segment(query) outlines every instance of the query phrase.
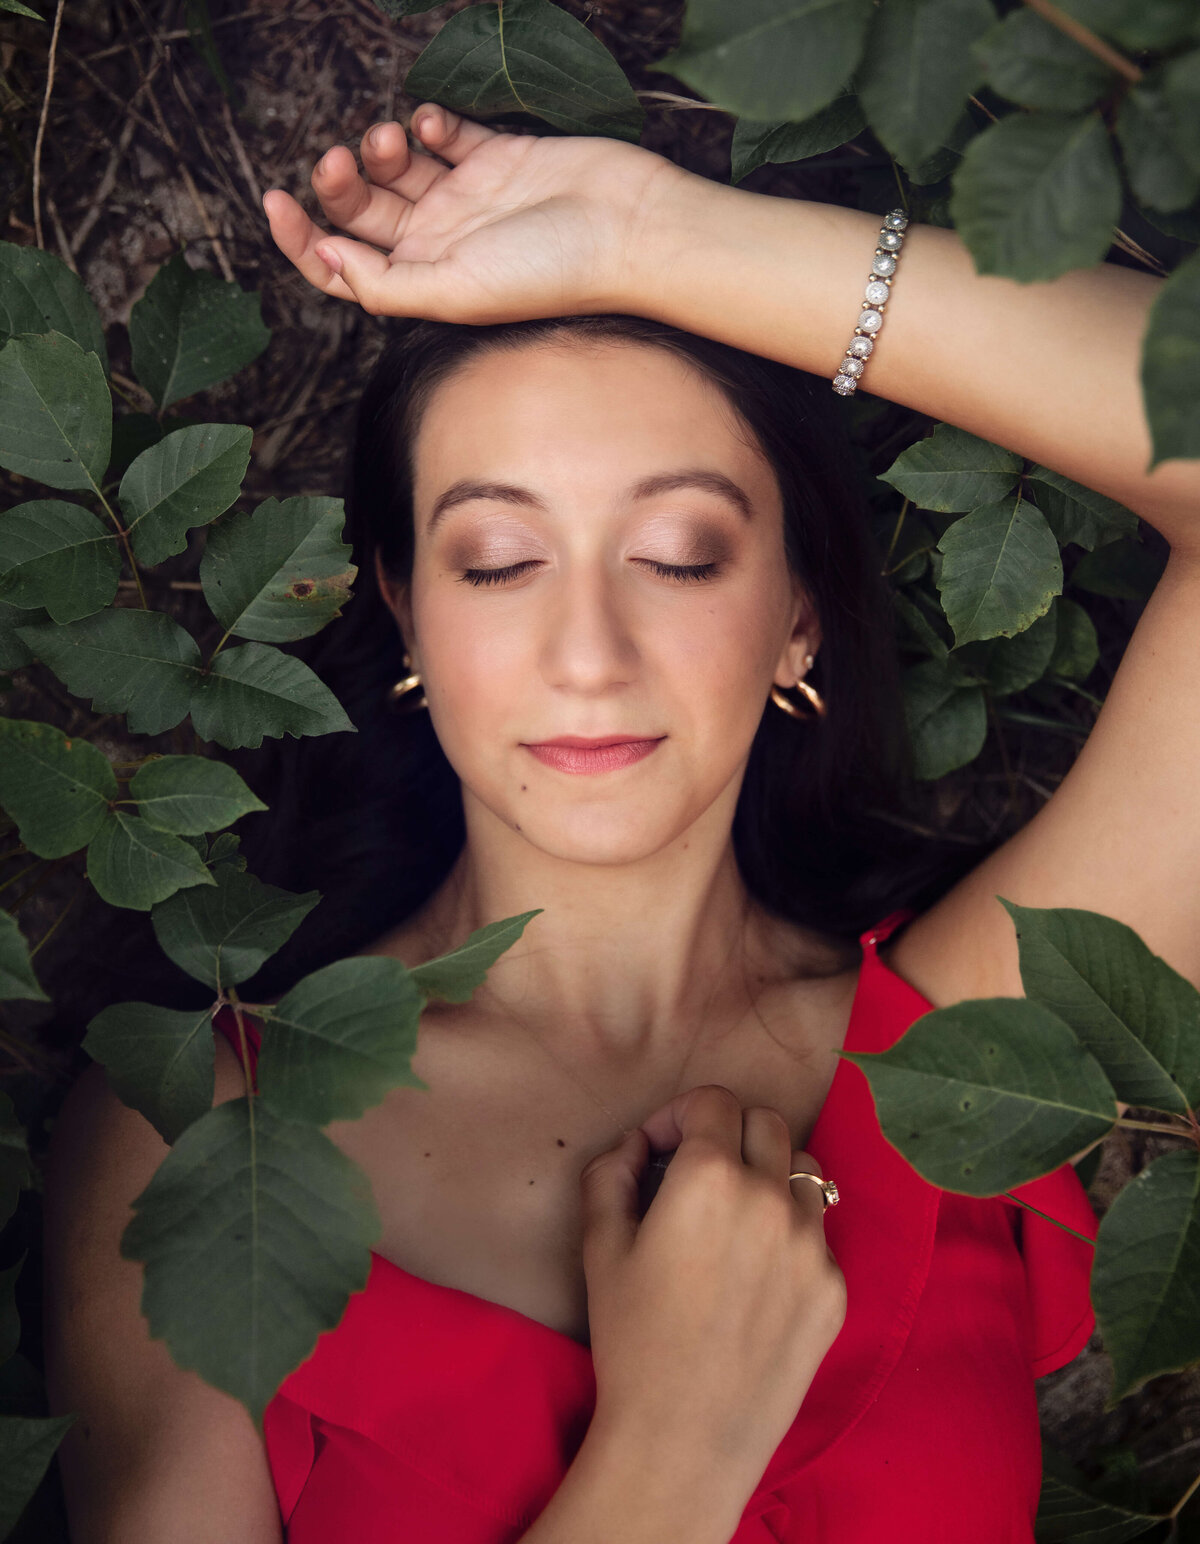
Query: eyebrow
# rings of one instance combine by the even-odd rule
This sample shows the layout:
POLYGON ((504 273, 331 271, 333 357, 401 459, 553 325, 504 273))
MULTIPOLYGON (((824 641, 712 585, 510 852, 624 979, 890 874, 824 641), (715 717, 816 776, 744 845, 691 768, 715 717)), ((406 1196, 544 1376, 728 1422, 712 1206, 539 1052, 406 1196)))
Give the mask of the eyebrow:
MULTIPOLYGON (((683 469, 676 471, 649 475, 627 489, 627 497, 633 501, 639 501, 684 487, 694 487, 711 493, 732 503, 746 521, 752 520, 753 505, 743 489, 725 474, 701 469, 683 469)), ((527 488, 503 482, 460 479, 444 491, 434 503, 427 529, 430 534, 445 514, 460 504, 481 499, 545 511, 549 508, 540 497, 527 488)))

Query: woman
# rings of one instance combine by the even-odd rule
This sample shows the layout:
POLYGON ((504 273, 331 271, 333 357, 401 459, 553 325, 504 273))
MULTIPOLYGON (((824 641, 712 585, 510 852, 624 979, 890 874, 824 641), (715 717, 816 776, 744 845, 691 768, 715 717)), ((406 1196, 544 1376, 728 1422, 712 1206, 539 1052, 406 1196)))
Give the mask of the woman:
MULTIPOLYGON (((268 1408, 265 1454, 241 1407, 182 1371, 144 1337, 137 1268, 111 1266, 120 1222, 166 1150, 153 1132, 91 1081, 62 1149, 84 1140, 109 1223, 77 1266, 107 1337, 65 1320, 55 1409, 87 1407, 94 1447, 61 1449, 73 1514, 124 1539, 550 1541, 1030 1540, 1040 1472, 1034 1377, 1072 1358, 1089 1336, 1086 1245, 1004 1200, 974 1201, 928 1187, 880 1137, 863 1075, 837 1051, 884 1049, 929 1005, 1022 992, 1011 922, 996 900, 1088 907, 1121 918, 1190 979, 1200 979, 1188 774, 1199 736, 1186 712, 1197 611, 1188 536, 1196 468, 1171 462, 1149 475, 1136 360, 1156 281, 1108 265, 1036 287, 979 276, 954 233, 911 225, 868 389, 1030 456, 1132 507, 1167 536, 1173 553, 1083 755, 1030 826, 907 920, 888 901, 866 809, 889 778, 897 700, 854 498, 801 373, 829 378, 842 354, 879 225, 874 215, 734 191, 615 140, 508 136, 427 104, 416 117, 431 157, 413 157, 397 123, 363 139, 368 185, 339 147, 313 173, 327 217, 350 236, 326 237, 281 189, 264 200, 275 241, 311 283, 374 314, 431 319, 402 328, 365 392, 348 506, 366 597, 377 584, 402 686, 396 721, 444 752, 460 805, 423 835, 445 872, 365 949, 420 964, 495 919, 541 908, 469 1004, 428 1009, 413 1067, 424 1082, 328 1133, 368 1171, 385 1222, 368 1285, 268 1408), (638 1192, 652 1151, 675 1156, 644 1219, 638 1192), (547 742, 616 737, 634 752, 555 752, 547 742), (103 1462, 124 1420, 123 1468, 103 1462), (842 1188, 835 1210, 804 1173, 842 1188), (808 460, 788 447, 784 401, 808 460)), ((1022 1193, 1080 1231, 1095 1225, 1069 1165, 1022 1193)), ((244 1092, 240 1062, 217 1037, 217 1102, 244 1092)))

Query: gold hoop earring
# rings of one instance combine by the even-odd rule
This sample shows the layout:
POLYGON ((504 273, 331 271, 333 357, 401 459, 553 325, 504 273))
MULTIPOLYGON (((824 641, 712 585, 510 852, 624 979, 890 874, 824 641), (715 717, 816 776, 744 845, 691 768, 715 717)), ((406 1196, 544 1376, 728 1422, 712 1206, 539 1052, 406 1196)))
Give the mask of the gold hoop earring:
MULTIPOLYGON (((389 690, 389 705, 393 707, 412 690, 420 686, 421 680, 419 673, 413 672, 393 684, 389 690)), ((409 702, 404 705, 405 711, 414 711, 429 706, 423 692, 419 700, 409 702)), ((411 659, 407 650, 402 657, 406 667, 411 667, 411 659)))
MULTIPOLYGON (((797 680, 796 687, 808 701, 813 711, 809 712, 803 711, 783 696, 778 687, 772 685, 770 695, 771 700, 790 715, 799 718, 825 717, 826 709, 823 699, 818 691, 803 678, 797 680)), ((814 656, 810 654, 805 657, 804 663, 806 671, 812 668, 814 656)))

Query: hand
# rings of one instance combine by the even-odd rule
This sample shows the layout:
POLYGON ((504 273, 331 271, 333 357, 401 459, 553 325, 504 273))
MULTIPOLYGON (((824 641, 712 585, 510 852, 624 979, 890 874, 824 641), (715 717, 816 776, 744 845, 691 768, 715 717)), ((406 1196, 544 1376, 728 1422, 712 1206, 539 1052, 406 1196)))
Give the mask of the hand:
POLYGON ((677 1096, 616 1147, 592 1159, 581 1174, 584 1228, 583 1254, 599 1419, 611 1426, 631 1426, 650 1440, 667 1427, 682 1431, 740 1470, 749 1495, 793 1420, 816 1371, 844 1323, 846 1282, 824 1239, 822 1195, 814 1184, 788 1181, 787 1174, 803 1169, 821 1175, 809 1154, 792 1149, 788 1125, 777 1111, 759 1106, 742 1110, 731 1090, 707 1084, 677 1096), (643 1221, 638 1218, 638 1184, 652 1149, 676 1149, 643 1221))
POLYGON ((363 138, 361 150, 368 181, 359 176, 352 152, 342 145, 331 148, 315 167, 311 182, 327 219, 354 237, 330 236, 313 223, 297 201, 281 189, 270 189, 263 200, 274 241, 310 283, 336 298, 358 302, 369 314, 423 317, 470 325, 623 308, 632 295, 633 260, 647 251, 647 224, 673 189, 697 179, 665 158, 623 141, 593 136, 545 137, 496 131, 427 102, 414 113, 425 145, 438 156, 411 155, 405 130, 398 122, 377 123, 363 138), (319 253, 334 254, 336 273, 319 253))

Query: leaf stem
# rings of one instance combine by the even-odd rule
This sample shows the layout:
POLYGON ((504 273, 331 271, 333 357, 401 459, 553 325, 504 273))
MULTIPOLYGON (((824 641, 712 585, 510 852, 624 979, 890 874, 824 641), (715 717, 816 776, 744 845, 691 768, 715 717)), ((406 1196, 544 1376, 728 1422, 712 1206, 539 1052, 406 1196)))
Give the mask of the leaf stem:
POLYGON ((1179 1500, 1167 1515, 1172 1520, 1178 1517, 1180 1513, 1200 1487, 1200 1473, 1198 1473, 1179 1500))
POLYGON ((1156 1123, 1146 1122, 1120 1117, 1115 1124, 1126 1129, 1138 1129, 1165 1135, 1180 1137, 1191 1136, 1191 1130, 1185 1132, 1175 1128, 1156 1123))
POLYGON ((1025 0, 1026 4, 1048 22, 1095 56, 1110 68, 1135 84, 1143 79, 1143 71, 1135 64, 1126 58, 1079 21, 1064 12, 1049 0, 1025 0))
POLYGON ((142 609, 149 609, 139 570, 133 554, 128 531, 123 527, 98 484, 93 481, 93 487, 97 497, 111 520, 122 543, 140 599, 142 609))
POLYGON ((1080 1233, 1065 1223, 1042 1211, 1030 1203, 1010 1192, 1004 1192, 1005 1197, 1017 1204, 1024 1207, 1064 1231, 1094 1248, 1095 1241, 1080 1233))
POLYGON ((84 886, 82 881, 72 893, 66 904, 39 941, 29 949, 28 953, 31 961, 49 940, 71 910, 79 896, 83 892, 84 886))
POLYGON ((883 574, 887 573, 889 564, 904 523, 911 500, 905 496, 893 530, 883 564, 883 574))

